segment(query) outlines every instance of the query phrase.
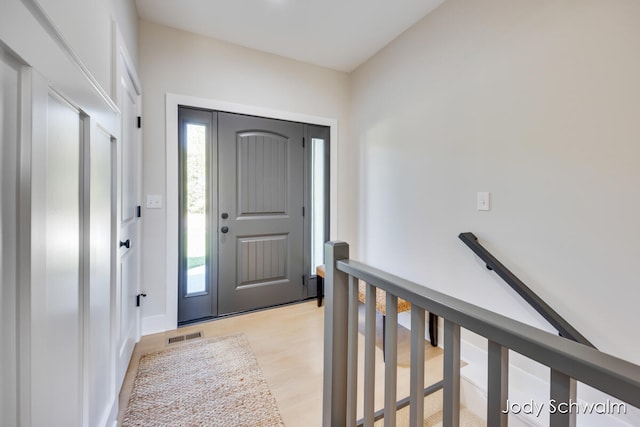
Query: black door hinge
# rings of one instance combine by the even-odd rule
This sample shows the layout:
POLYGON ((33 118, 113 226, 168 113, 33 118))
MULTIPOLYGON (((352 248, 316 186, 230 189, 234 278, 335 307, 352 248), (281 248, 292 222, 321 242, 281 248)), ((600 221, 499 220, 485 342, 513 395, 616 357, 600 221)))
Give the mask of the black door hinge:
POLYGON ((140 307, 141 303, 141 297, 145 297, 148 296, 144 293, 139 293, 141 294, 136 295, 136 307, 140 307))
POLYGON ((306 211, 304 205, 302 208, 302 216, 304 217, 306 215, 306 211))
POLYGON ((141 128, 141 116, 137 116, 137 128, 141 128))
POLYGON ((303 137, 302 140, 302 145, 304 149, 305 147, 305 137, 303 137))
POLYGON ((305 281, 306 277, 304 274, 302 277, 302 283, 303 287, 305 285, 305 281))
POLYGON ((139 219, 141 216, 141 206, 137 206, 136 210, 136 214, 139 219))

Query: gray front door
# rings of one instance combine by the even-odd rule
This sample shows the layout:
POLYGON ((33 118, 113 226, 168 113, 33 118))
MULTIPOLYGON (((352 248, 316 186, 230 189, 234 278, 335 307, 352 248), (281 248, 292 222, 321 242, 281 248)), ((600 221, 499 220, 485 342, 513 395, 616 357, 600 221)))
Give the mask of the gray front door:
POLYGON ((304 250, 303 216, 304 196, 304 171, 303 124, 227 113, 218 113, 218 185, 219 189, 218 222, 219 277, 218 286, 218 309, 220 315, 276 305, 299 300, 303 298, 304 250))

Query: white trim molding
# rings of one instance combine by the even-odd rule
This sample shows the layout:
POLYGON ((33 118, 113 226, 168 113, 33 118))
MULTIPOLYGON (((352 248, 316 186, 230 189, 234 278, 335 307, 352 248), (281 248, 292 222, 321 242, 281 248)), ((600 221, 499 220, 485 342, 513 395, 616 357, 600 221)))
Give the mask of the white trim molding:
POLYGON ((96 79, 87 67, 84 62, 65 38, 62 33, 42 7, 37 0, 22 0, 22 2, 40 24, 43 29, 48 33, 51 39, 59 46, 60 50, 66 54, 70 61, 78 70, 105 104, 108 105, 112 112, 117 113, 119 112, 118 108, 107 92, 96 79))

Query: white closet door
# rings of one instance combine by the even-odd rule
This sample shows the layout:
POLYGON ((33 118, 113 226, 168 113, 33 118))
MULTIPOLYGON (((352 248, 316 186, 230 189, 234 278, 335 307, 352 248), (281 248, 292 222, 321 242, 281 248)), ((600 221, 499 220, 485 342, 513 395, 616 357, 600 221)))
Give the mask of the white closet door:
POLYGON ((50 92, 41 78, 34 76, 34 87, 33 98, 34 106, 32 193, 32 202, 31 341, 31 391, 32 425, 78 426, 82 424, 82 337, 80 271, 80 113, 55 94, 50 92))
POLYGON ((133 78, 122 64, 119 69, 119 82, 121 117, 122 122, 121 137, 118 146, 120 163, 118 224, 119 230, 117 260, 116 287, 117 323, 116 385, 120 387, 124 379, 135 344, 139 339, 139 309, 136 304, 136 297, 140 292, 140 264, 141 250, 140 233, 141 221, 137 214, 137 208, 140 204, 140 183, 141 157, 140 132, 136 124, 140 106, 140 95, 133 78))

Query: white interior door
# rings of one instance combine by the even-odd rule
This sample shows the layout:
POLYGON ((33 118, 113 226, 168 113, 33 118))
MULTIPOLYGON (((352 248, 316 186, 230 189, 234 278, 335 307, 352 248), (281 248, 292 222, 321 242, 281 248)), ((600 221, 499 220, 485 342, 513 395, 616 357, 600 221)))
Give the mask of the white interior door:
POLYGON ((116 370, 116 384, 120 387, 124 378, 135 344, 139 337, 139 315, 136 303, 140 288, 139 274, 140 264, 140 223, 138 214, 140 203, 140 150, 139 131, 137 127, 137 119, 139 112, 139 95, 136 85, 127 70, 121 67, 120 80, 120 103, 122 123, 121 136, 119 143, 119 179, 118 224, 119 230, 118 243, 116 296, 118 311, 116 370))

